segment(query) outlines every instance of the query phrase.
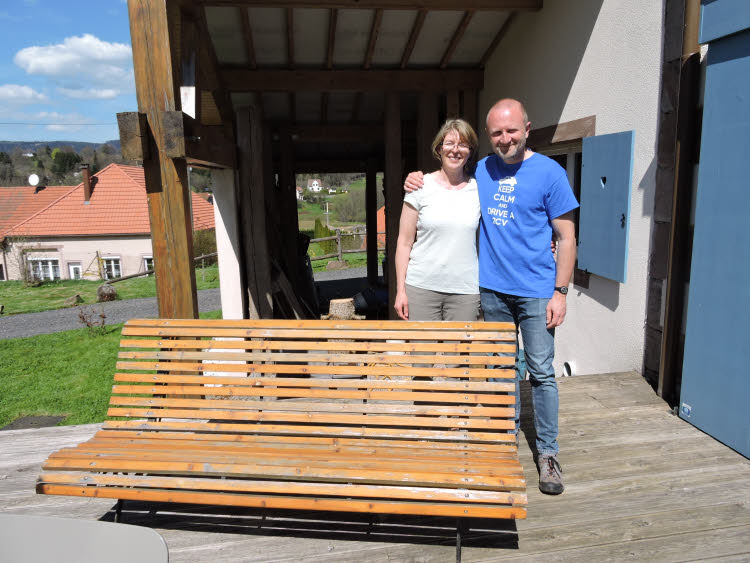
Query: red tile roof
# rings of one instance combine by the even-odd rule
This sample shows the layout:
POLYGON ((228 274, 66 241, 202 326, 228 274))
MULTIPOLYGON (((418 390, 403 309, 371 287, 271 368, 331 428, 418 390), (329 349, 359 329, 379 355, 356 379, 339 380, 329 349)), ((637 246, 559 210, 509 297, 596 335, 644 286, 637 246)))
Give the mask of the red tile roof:
MULTIPOLYGON (((142 168, 117 164, 111 164, 92 177, 92 194, 89 202, 85 203, 82 182, 54 201, 7 229, 6 235, 25 236, 58 236, 124 234, 150 234, 150 226, 144 173, 142 168)), ((195 193, 191 193, 194 225, 195 230, 214 228, 213 205, 195 193)))
POLYGON ((75 188, 75 186, 49 186, 42 188, 30 186, 23 186, 19 187, 0 187, 0 238, 1 240, 5 231, 45 208, 75 188))

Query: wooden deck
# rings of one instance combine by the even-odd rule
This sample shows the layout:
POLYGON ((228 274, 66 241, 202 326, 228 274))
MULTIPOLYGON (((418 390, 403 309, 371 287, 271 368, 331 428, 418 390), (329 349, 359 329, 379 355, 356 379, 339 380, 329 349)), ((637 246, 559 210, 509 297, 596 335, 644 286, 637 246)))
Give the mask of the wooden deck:
MULTIPOLYGON (((463 553, 464 561, 494 561, 504 559, 559 561, 690 561, 699 560, 750 561, 750 461, 676 417, 637 373, 624 373, 560 379, 560 437, 566 492, 557 498, 539 494, 531 451, 522 436, 521 453, 529 488, 528 520, 513 522, 474 522, 463 553)), ((367 516, 323 513, 268 513, 220 508, 127 503, 123 514, 124 522, 154 527, 168 542, 171 561, 389 561, 439 562, 454 560, 455 521, 389 516, 369 522, 367 516)), ((42 461, 54 450, 89 439, 98 425, 0 432, 0 512, 111 520, 113 503, 109 500, 35 495, 34 484, 42 461)), ((525 387, 523 395, 526 412, 529 392, 525 387)))

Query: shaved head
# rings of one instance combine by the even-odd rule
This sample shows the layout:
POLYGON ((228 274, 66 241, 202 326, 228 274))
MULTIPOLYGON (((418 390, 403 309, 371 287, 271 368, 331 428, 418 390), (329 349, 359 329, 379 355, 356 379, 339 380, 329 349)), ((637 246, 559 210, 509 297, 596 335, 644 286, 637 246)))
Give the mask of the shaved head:
POLYGON ((517 100, 509 98, 499 100, 493 105, 488 112, 486 119, 488 122, 491 114, 495 112, 506 111, 520 111, 524 124, 529 122, 528 115, 525 108, 521 102, 517 100))

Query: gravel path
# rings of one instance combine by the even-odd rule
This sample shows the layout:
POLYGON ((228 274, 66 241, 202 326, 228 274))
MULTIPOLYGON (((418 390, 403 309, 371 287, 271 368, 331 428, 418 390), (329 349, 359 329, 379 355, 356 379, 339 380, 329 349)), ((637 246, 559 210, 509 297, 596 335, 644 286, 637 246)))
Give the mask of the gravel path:
MULTIPOLYGON (((18 338, 82 328, 78 315, 79 306, 36 313, 20 314, 0 317, 0 339, 18 338)), ((106 315, 106 321, 108 325, 121 323, 132 318, 155 318, 159 315, 155 298, 140 298, 81 306, 84 311, 96 317, 103 310, 106 315)), ((314 275, 316 282, 329 282, 367 277, 366 267, 320 272, 314 275)), ((219 288, 198 291, 199 311, 203 312, 219 310, 221 306, 219 288)), ((338 291, 333 290, 333 297, 337 296, 338 291)), ((330 285, 325 283, 321 286, 330 285)))
MULTIPOLYGON (((69 308, 33 313, 4 316, 0 318, 0 339, 28 337, 39 334, 45 334, 82 328, 78 315, 79 306, 69 308)), ((108 325, 121 323, 132 318, 155 318, 159 315, 155 297, 117 301, 81 306, 84 311, 96 317, 103 310, 106 316, 106 321, 108 325)), ((200 312, 219 310, 221 307, 219 288, 198 291, 199 307, 200 312)))

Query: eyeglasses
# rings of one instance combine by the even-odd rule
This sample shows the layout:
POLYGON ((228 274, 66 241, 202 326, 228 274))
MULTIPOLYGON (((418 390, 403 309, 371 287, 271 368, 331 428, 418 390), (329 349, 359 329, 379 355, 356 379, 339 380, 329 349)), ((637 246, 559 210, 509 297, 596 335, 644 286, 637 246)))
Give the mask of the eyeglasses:
POLYGON ((446 141, 442 143, 442 147, 447 150, 452 150, 457 147, 460 151, 470 151, 471 147, 464 143, 460 143, 456 144, 455 142, 451 141, 446 141))

